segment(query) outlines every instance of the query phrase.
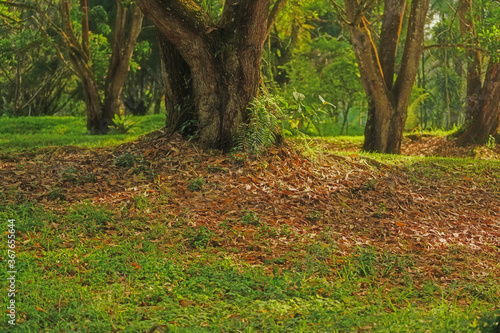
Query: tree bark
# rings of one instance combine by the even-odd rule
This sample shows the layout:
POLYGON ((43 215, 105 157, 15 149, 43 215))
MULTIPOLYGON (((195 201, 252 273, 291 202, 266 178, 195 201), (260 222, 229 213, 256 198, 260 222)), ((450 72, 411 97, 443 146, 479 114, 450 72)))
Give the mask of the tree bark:
MULTIPOLYGON (((469 60, 467 71, 467 101, 466 124, 469 124, 464 132, 457 140, 457 145, 464 145, 470 143, 482 143, 488 140, 490 135, 495 136, 499 128, 500 104, 500 62, 491 57, 488 64, 485 75, 484 82, 481 81, 482 55, 478 49, 469 49, 467 53, 469 60)), ((473 4, 472 0, 460 0, 458 11, 461 33, 466 40, 468 44, 478 44, 478 39, 475 27, 474 18, 473 4)))
MULTIPOLYGON (((164 78, 166 87, 167 126, 172 130, 178 130, 196 122, 196 130, 201 146, 226 149, 232 146, 233 136, 241 123, 246 121, 248 117, 247 106, 257 94, 260 83, 260 68, 263 46, 269 30, 268 19, 270 12, 270 0, 240 0, 226 1, 220 21, 215 23, 194 0, 139 0, 138 4, 146 16, 154 23, 158 30, 163 63, 164 78)), ((276 6, 282 6, 284 1, 277 1, 276 6)))
POLYGON ((104 110, 103 118, 111 120, 119 111, 121 94, 126 80, 130 65, 130 61, 132 57, 135 46, 142 27, 143 15, 139 7, 136 5, 129 9, 123 7, 122 1, 117 0, 117 11, 115 25, 113 32, 113 37, 112 52, 105 82, 105 87, 104 110))
POLYGON ((457 140, 457 145, 464 145, 468 143, 482 143, 488 140, 490 135, 495 136, 499 128, 500 106, 500 62, 496 62, 490 60, 486 73, 485 79, 482 88, 480 89, 478 103, 474 104, 476 109, 471 111, 475 114, 472 122, 467 129, 457 140))
POLYGON ((363 13, 367 11, 366 2, 359 3, 353 0, 345 1, 346 11, 346 17, 348 21, 353 46, 358 63, 362 82, 368 101, 368 117, 365 132, 364 150, 383 153, 400 153, 402 137, 412 88, 416 78, 422 46, 426 16, 429 6, 429 0, 416 0, 412 1, 402 59, 400 64, 395 63, 406 5, 406 0, 385 0, 382 28, 378 48, 370 30, 369 23, 363 13), (394 79, 397 67, 399 67, 399 72, 395 81, 394 79))
POLYGON ((81 0, 80 5, 84 15, 82 19, 82 42, 79 41, 72 27, 70 15, 70 6, 68 0, 63 0, 60 4, 60 10, 62 22, 62 32, 73 68, 82 83, 86 107, 87 119, 87 129, 94 134, 102 132, 101 123, 101 117, 103 108, 99 94, 99 88, 92 69, 90 65, 90 52, 88 38, 89 38, 88 21, 88 13, 85 0, 81 0))
MULTIPOLYGON (((482 85, 482 59, 481 54, 478 50, 468 49, 466 52, 468 60, 467 71, 467 106, 465 120, 466 122, 470 122, 477 115, 473 114, 479 109, 478 107, 480 92, 482 85)), ((458 14, 460 23, 460 30, 462 37, 466 39, 467 44, 472 43, 476 44, 478 41, 473 16, 472 0, 459 0, 458 14)))

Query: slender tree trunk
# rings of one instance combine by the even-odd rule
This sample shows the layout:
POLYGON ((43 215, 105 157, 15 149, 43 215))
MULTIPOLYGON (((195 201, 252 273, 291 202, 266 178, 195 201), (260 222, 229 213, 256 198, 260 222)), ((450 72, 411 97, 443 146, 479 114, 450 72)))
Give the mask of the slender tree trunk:
POLYGON ((289 63, 293 55, 293 52, 296 46, 299 39, 299 35, 301 28, 300 22, 296 18, 292 22, 292 26, 291 30, 290 41, 285 43, 284 41, 280 40, 277 43, 277 47, 280 51, 280 55, 277 59, 276 73, 274 76, 276 81, 281 88, 289 81, 288 77, 288 73, 284 66, 289 63))
MULTIPOLYGON (((273 22, 274 18, 269 16, 270 0, 248 0, 226 1, 220 21, 216 25, 194 0, 141 0, 137 2, 146 16, 152 20, 159 32, 160 47, 162 55, 162 64, 166 89, 165 101, 167 112, 167 126, 172 130, 185 129, 187 124, 195 124, 200 144, 205 147, 228 148, 232 146, 232 139, 240 124, 248 119, 247 106, 257 94, 260 83, 260 68, 263 46, 269 30, 268 21, 273 22)), ((283 1, 278 1, 275 5, 282 5, 283 1)))
POLYGON ((62 0, 60 4, 60 10, 62 22, 62 30, 72 65, 83 86, 85 101, 87 112, 87 129, 94 134, 102 132, 101 123, 101 117, 103 108, 99 94, 98 85, 92 69, 90 65, 90 51, 88 23, 88 13, 85 0, 81 0, 80 5, 81 10, 84 14, 82 21, 82 42, 79 41, 73 29, 70 17, 70 6, 68 0, 62 0))
POLYGON ((350 29, 352 42, 358 63, 362 81, 368 100, 368 117, 365 129, 365 137, 364 150, 385 153, 400 153, 401 142, 411 93, 418 69, 423 39, 424 27, 430 0, 416 0, 412 1, 403 55, 396 80, 393 79, 396 72, 396 57, 406 5, 406 0, 385 0, 382 28, 378 49, 375 44, 369 23, 362 12, 367 8, 362 8, 358 1, 345 1, 347 18, 351 22, 350 29))
MULTIPOLYGON (((482 85, 482 56, 478 50, 469 49, 466 53, 468 58, 467 73, 467 106, 465 120, 466 122, 470 122, 475 116, 474 112, 478 111, 478 107, 480 92, 482 85)), ((459 3, 458 12, 460 24, 460 29, 462 37, 466 39, 468 43, 477 43, 478 41, 473 16, 472 0, 460 0, 459 3)))
POLYGON ((113 43, 111 56, 105 83, 104 113, 102 118, 111 120, 119 112, 120 102, 122 92, 130 66, 129 66, 137 40, 142 27, 143 15, 139 7, 135 5, 129 9, 125 8, 120 0, 117 0, 117 11, 115 25, 113 32, 113 43))

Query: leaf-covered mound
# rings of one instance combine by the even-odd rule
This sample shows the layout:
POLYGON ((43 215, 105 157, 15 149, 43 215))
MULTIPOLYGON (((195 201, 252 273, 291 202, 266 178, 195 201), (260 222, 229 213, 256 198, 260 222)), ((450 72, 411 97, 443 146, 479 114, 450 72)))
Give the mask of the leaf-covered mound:
MULTIPOLYGON (((41 255, 50 248, 57 254, 65 249, 94 247, 112 250, 123 241, 130 240, 138 244, 137 250, 147 259, 154 247, 156 255, 181 252, 196 259, 202 252, 225 257, 230 254, 253 267, 262 267, 267 277, 311 272, 310 265, 321 267, 321 276, 332 283, 352 273, 342 274, 354 268, 359 276, 370 276, 372 282, 358 282, 353 296, 360 300, 373 294, 372 284, 377 285, 389 299, 409 289, 415 295, 431 292, 439 298, 441 290, 460 307, 466 307, 472 299, 480 299, 491 305, 498 304, 500 279, 500 162, 471 159, 430 158, 393 158, 382 161, 355 151, 350 154, 325 149, 331 142, 324 143, 312 154, 301 145, 292 143, 267 149, 259 155, 240 153, 223 154, 218 151, 204 151, 179 136, 166 136, 159 130, 136 141, 115 147, 94 150, 73 146, 53 147, 1 161, 0 170, 3 204, 7 209, 33 211, 18 221, 18 238, 23 241, 23 253, 41 255), (35 206, 20 203, 34 200, 35 206)), ((132 269, 140 271, 141 266, 132 255, 132 269)), ((320 288, 318 293, 327 299, 332 296, 320 288)), ((398 298, 390 303, 403 305, 406 301, 398 298)), ((191 304, 181 301, 180 306, 187 309, 191 304)), ((46 269, 39 274, 48 274, 46 269)))
MULTIPOLYGON (((240 153, 222 154, 218 151, 203 151, 179 136, 165 136, 160 130, 143 137, 138 141, 111 148, 93 150, 72 146, 47 148, 29 156, 18 156, 16 161, 3 161, 0 169, 5 200, 33 200, 49 205, 60 199, 70 203, 85 199, 100 203, 133 209, 131 201, 139 194, 154 198, 167 195, 168 200, 149 213, 150 219, 163 219, 188 214, 194 226, 205 226, 217 233, 221 224, 228 224, 243 235, 242 246, 246 246, 256 226, 251 223, 243 226, 235 222, 241 220, 245 211, 258 215, 259 223, 281 229, 285 226, 299 233, 314 237, 324 231, 347 251, 355 245, 367 244, 403 250, 412 249, 422 251, 459 246, 469 250, 483 250, 498 255, 500 242, 500 171, 493 162, 486 164, 476 160, 455 164, 444 160, 431 162, 417 161, 398 166, 383 163, 354 154, 348 157, 323 152, 307 158, 297 146, 274 147, 257 156, 240 153)), ((276 246, 294 241, 277 238, 276 246)), ((260 258, 257 253, 247 252, 248 258, 260 258)), ((416 140, 403 149, 410 150, 416 140)))

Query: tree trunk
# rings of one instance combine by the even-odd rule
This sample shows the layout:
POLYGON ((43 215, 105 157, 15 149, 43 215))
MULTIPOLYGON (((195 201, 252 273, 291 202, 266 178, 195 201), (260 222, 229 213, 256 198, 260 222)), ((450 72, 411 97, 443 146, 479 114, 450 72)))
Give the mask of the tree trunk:
POLYGON ((76 36, 73 29, 70 16, 70 8, 68 0, 63 0, 60 4, 60 10, 62 22, 62 32, 73 68, 82 83, 85 100, 87 115, 87 129, 93 134, 102 133, 103 128, 101 121, 102 110, 103 108, 100 96, 97 82, 90 64, 90 51, 88 23, 88 13, 85 0, 80 0, 80 8, 83 14, 82 21, 82 41, 80 42, 76 36))
POLYGON ((113 48, 105 84, 104 104, 99 93, 100 89, 91 65, 90 46, 89 33, 87 0, 80 0, 80 10, 83 14, 81 23, 82 27, 81 40, 77 37, 72 25, 70 13, 70 5, 68 0, 61 0, 60 5, 60 11, 62 23, 61 35, 65 42, 73 69, 83 85, 83 90, 87 112, 87 128, 91 134, 102 134, 108 132, 111 121, 119 106, 120 97, 129 67, 129 63, 141 28, 143 15, 138 7, 131 9, 130 21, 126 19, 128 10, 123 7, 121 1, 117 1, 117 14, 114 33, 113 48))
POLYGON ((491 59, 486 72, 485 79, 482 88, 479 93, 479 98, 478 103, 474 104, 477 108, 471 111, 475 114, 472 122, 467 129, 457 140, 457 145, 464 145, 468 143, 482 143, 488 140, 490 135, 495 136, 499 128, 500 106, 500 62, 495 62, 491 59))
POLYGON ((122 1, 117 0, 117 11, 115 25, 113 33, 113 41, 112 52, 105 83, 104 111, 103 118, 111 120, 119 111, 121 94, 124 86, 129 69, 130 63, 137 40, 142 27, 143 15, 139 7, 135 5, 130 9, 124 8, 122 1))
MULTIPOLYGON (((232 146, 233 137, 241 123, 247 120, 248 116, 247 106, 257 94, 260 83, 260 68, 263 46, 269 30, 268 22, 270 10, 270 0, 244 0, 226 1, 220 21, 215 24, 194 0, 141 0, 137 2, 146 16, 152 20, 159 32, 159 38, 162 55, 162 65, 166 90, 165 101, 167 112, 167 127, 173 130, 185 129, 191 125, 195 125, 200 144, 205 147, 209 147, 226 149, 232 146)), ((278 1, 275 5, 282 5, 283 1, 278 1)))
MULTIPOLYGON (((467 101, 466 124, 470 123, 465 131, 457 140, 457 145, 464 145, 470 143, 482 143, 488 140, 490 135, 495 136, 499 128, 500 104, 500 63, 491 56, 485 75, 484 82, 481 81, 482 57, 480 51, 471 49, 467 51, 469 60, 467 71, 467 101)), ((472 0, 460 0, 458 11, 460 22, 461 35, 470 43, 478 44, 478 39, 473 17, 473 5, 472 0)))
POLYGON ((382 28, 378 49, 375 44, 369 23, 363 14, 370 8, 365 8, 356 1, 346 1, 346 16, 350 23, 351 39, 358 63, 362 81, 368 100, 368 117, 365 129, 365 138, 363 150, 384 153, 400 153, 401 142, 412 88, 417 74, 423 39, 425 21, 429 5, 429 0, 416 0, 412 1, 403 54, 401 64, 396 65, 396 57, 406 5, 406 0, 385 0, 382 28), (394 77, 398 66, 399 72, 395 81, 394 77))
MULTIPOLYGON (((470 122, 476 116, 475 113, 479 108, 478 107, 480 92, 482 85, 482 59, 481 54, 478 50, 468 49, 466 52, 468 60, 467 71, 467 106, 465 120, 466 122, 470 122)), ((458 11, 460 26, 460 30, 462 37, 466 39, 467 43, 476 43, 478 42, 473 16, 472 0, 460 0, 459 3, 458 11)))

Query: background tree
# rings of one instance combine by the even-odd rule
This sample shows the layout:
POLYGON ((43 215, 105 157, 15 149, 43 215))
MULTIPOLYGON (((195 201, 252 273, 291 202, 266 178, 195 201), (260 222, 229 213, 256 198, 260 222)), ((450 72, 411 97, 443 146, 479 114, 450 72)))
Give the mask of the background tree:
POLYGON ((87 129, 92 133, 105 133, 113 117, 118 111, 120 103, 120 98, 137 38, 141 30, 143 15, 139 8, 131 1, 116 1, 114 5, 115 15, 113 30, 107 24, 107 13, 100 4, 92 7, 93 14, 100 13, 102 22, 96 25, 107 28, 103 34, 91 32, 90 25, 89 7, 86 0, 80 0, 75 7, 75 2, 67 0, 62 0, 56 4, 44 1, 28 2, 0 2, 0 4, 14 9, 19 12, 29 10, 29 16, 26 22, 35 22, 37 27, 24 25, 32 33, 39 34, 43 31, 46 39, 52 41, 56 49, 56 53, 66 65, 67 63, 80 80, 86 108, 87 122, 87 129), (108 44, 108 39, 107 34, 112 41, 108 44))
POLYGON ((461 25, 461 31, 466 41, 476 48, 468 50, 469 62, 467 76, 467 111, 468 121, 466 129, 457 140, 458 145, 477 142, 481 143, 486 141, 491 136, 497 135, 499 127, 500 107, 500 31, 497 26, 500 19, 500 4, 493 2, 484 2, 478 0, 477 4, 471 0, 461 0, 459 10, 461 25), (488 63, 483 81, 482 77, 483 63, 488 63), (479 52, 481 46, 486 52, 479 52))
POLYGON ((144 115, 151 111, 156 114, 160 113, 164 94, 164 87, 162 79, 159 49, 156 31, 151 23, 146 23, 146 27, 144 27, 135 49, 130 68, 124 88, 122 98, 125 110, 135 115, 144 115))
POLYGON ((372 11, 376 2, 372 0, 359 1, 345 0, 345 9, 332 0, 339 16, 349 30, 354 50, 358 63, 362 81, 368 100, 369 107, 363 149, 367 151, 374 151, 384 153, 399 153, 408 107, 413 86, 416 76, 421 53, 425 24, 430 0, 416 0, 412 1, 409 15, 405 15, 406 7, 406 0, 385 0, 383 6, 383 13, 381 20, 380 34, 374 31, 375 23, 371 23, 369 17, 372 12, 378 17, 377 13, 372 11), (397 56, 403 26, 406 26, 406 30, 403 53, 399 63, 397 56), (408 22, 403 23, 406 16, 408 22))
POLYGON ((222 10, 210 13, 197 2, 192 0, 139 0, 138 4, 146 15, 158 28, 166 90, 165 101, 167 113, 167 127, 174 131, 191 126, 191 131, 198 133, 200 143, 205 147, 227 148, 232 146, 233 137, 241 123, 247 121, 248 115, 247 108, 250 102, 257 94, 261 80, 260 69, 263 45, 276 18, 285 1, 277 0, 271 9, 270 0, 247 0, 225 1, 224 6, 219 6, 222 10))
POLYGON ((60 4, 60 12, 62 24, 61 33, 63 42, 67 50, 74 70, 82 83, 87 111, 87 129, 92 133, 102 133, 107 131, 112 118, 118 112, 119 101, 136 41, 141 29, 143 16, 138 7, 129 2, 116 1, 116 15, 113 36, 112 49, 104 85, 104 101, 101 100, 100 88, 92 64, 90 41, 89 18, 87 0, 81 0, 79 7, 81 14, 81 31, 76 31, 71 21, 70 4, 68 0, 62 0, 60 4), (130 8, 131 14, 126 15, 130 8))
POLYGON ((59 57, 52 45, 50 38, 43 34, 38 27, 39 22, 33 19, 33 10, 30 2, 25 2, 22 7, 15 8, 0 4, 0 69, 0 114, 9 116, 52 115, 62 110, 74 97, 73 91, 74 85, 71 81, 71 73, 59 57))

